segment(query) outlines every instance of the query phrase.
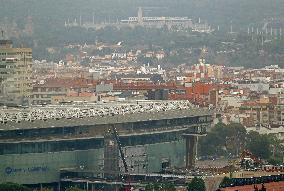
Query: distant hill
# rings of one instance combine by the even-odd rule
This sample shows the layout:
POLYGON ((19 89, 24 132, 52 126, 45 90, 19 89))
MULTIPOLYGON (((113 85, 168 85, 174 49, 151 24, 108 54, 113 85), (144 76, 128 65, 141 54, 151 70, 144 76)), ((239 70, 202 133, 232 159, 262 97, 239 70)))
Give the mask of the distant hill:
POLYGON ((284 0, 178 0, 174 1, 170 0, 23 0, 1 0, 0 13, 0 21, 6 17, 9 19, 13 19, 19 22, 23 21, 26 17, 31 16, 36 25, 51 26, 55 27, 62 24, 67 18, 71 19, 77 17, 77 19, 81 13, 83 19, 91 19, 94 13, 96 21, 101 21, 110 19, 114 20, 136 15, 138 6, 145 7, 145 14, 150 15, 154 15, 187 16, 195 18, 200 17, 216 24, 225 25, 232 21, 236 24, 242 25, 246 25, 252 22, 260 21, 265 18, 278 17, 284 17, 284 0))
MULTIPOLYGON (((34 59, 43 59, 58 60, 62 58, 62 52, 56 51, 56 54, 51 54, 47 51, 47 47, 61 47, 69 43, 93 43, 97 40, 101 41, 114 43, 122 40, 129 45, 144 43, 144 45, 158 45, 168 49, 196 45, 196 47, 205 45, 215 48, 217 41, 225 37, 231 24, 232 24, 235 30, 241 29, 245 34, 248 26, 260 27, 263 23, 263 19, 276 18, 284 18, 284 0, 0 0, 0 30, 4 29, 7 35, 13 40, 16 45, 23 45, 33 48, 34 59), (216 39, 211 36, 206 38, 202 36, 195 38, 179 36, 175 34, 154 30, 150 31, 139 28, 134 30, 124 29, 119 31, 115 29, 109 28, 99 31, 80 29, 82 28, 64 28, 64 22, 68 20, 72 21, 75 19, 79 20, 80 14, 83 21, 92 20, 94 15, 95 22, 114 21, 137 15, 138 7, 143 7, 144 15, 149 16, 186 16, 196 21, 200 18, 209 22, 215 29, 218 24, 220 27, 220 34, 216 39)), ((252 56, 251 51, 259 52, 251 48, 249 51, 245 50, 241 55, 237 55, 229 61, 236 65, 250 65, 250 63, 246 64, 244 62, 251 62, 251 59, 256 58, 262 61, 262 57, 252 56), (247 53, 248 52, 247 56, 242 56, 247 53)), ((267 47, 275 54, 283 49, 281 49, 283 42, 279 43, 277 42, 267 47)), ((276 62, 266 59, 270 61, 268 64, 282 62, 280 61, 276 62)))

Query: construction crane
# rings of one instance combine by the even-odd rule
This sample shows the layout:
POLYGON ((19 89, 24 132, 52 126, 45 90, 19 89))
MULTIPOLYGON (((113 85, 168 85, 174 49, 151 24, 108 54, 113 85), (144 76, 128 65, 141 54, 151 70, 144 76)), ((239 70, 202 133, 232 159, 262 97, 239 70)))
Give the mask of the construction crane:
POLYGON ((125 157, 124 153, 122 149, 121 144, 118 133, 114 125, 112 127, 112 131, 115 139, 117 142, 118 147, 120 154, 123 164, 124 168, 126 174, 128 174, 128 185, 126 186, 124 186, 123 190, 126 191, 130 191, 131 189, 130 181, 130 177, 128 173, 129 172, 127 163, 125 157))
POLYGON ((128 171, 128 167, 126 161, 125 156, 122 149, 121 144, 118 133, 115 127, 113 126, 112 128, 113 134, 117 142, 118 147, 120 154, 120 155, 122 159, 125 171, 125 173, 126 173, 130 172, 128 171))

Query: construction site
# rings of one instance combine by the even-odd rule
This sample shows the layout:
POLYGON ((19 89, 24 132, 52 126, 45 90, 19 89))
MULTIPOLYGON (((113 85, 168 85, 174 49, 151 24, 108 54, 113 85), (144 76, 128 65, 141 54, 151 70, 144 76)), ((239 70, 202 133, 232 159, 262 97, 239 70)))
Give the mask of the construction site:
POLYGON ((213 120, 213 115, 211 111, 205 108, 200 108, 185 101, 133 101, 131 102, 118 102, 94 104, 61 105, 11 109, 7 108, 1 110, 0 139, 0 182, 13 182, 33 186, 53 186, 59 190, 64 189, 65 186, 81 183, 86 190, 107 190, 111 189, 118 190, 126 186, 136 187, 143 186, 143 182, 160 179, 176 181, 176 184, 185 185, 191 176, 190 171, 195 165, 197 137, 205 135, 213 120), (179 173, 172 173, 174 168, 179 173))

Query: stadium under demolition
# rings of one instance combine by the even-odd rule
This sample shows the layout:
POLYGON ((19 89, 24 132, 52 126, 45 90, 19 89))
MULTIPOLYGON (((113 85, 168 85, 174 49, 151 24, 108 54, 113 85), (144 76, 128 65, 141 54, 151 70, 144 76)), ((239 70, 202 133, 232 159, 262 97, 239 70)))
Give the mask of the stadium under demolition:
POLYGON ((199 108, 186 101, 132 101, 128 102, 119 102, 88 104, 80 104, 47 106, 12 109, 8 108, 0 110, 0 182, 14 182, 31 186, 54 186, 59 190, 71 185, 78 185, 88 190, 93 190, 111 187, 117 189, 124 185, 130 184, 134 186, 158 179, 167 179, 182 184, 186 179, 190 178, 190 174, 177 175, 161 174, 169 169, 190 169, 194 168, 197 136, 206 134, 206 129, 210 126, 213 120, 212 112, 206 108, 199 108))

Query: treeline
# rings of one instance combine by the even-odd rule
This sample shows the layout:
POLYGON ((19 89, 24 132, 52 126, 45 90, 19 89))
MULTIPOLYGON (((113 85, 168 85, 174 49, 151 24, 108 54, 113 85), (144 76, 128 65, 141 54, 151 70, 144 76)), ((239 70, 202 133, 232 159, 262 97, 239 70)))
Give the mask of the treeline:
POLYGON ((43 36, 39 29, 32 37, 24 36, 20 39, 12 38, 17 47, 23 45, 33 48, 33 55, 35 59, 44 59, 56 61, 64 58, 65 53, 62 46, 70 44, 95 44, 96 42, 115 43, 122 41, 124 50, 131 50, 142 47, 147 47, 148 50, 159 50, 163 49, 167 54, 166 58, 162 64, 180 64, 184 63, 190 65, 197 62, 200 55, 200 49, 205 47, 209 50, 205 55, 207 63, 230 66, 244 66, 248 68, 259 68, 268 65, 273 65, 277 64, 283 67, 284 48, 284 39, 274 39, 264 44, 258 40, 251 40, 250 36, 245 34, 233 35, 217 32, 210 34, 195 33, 190 31, 184 32, 185 31, 174 32, 167 29, 166 27, 161 29, 152 29, 141 27, 129 28, 127 27, 119 29, 114 27, 108 27, 98 30, 75 27, 71 28, 57 27, 59 28, 50 28, 48 33, 43 36), (56 52, 52 54, 47 51, 48 46, 57 48, 56 52))
MULTIPOLYGON (((61 47, 66 44, 72 43, 89 44, 97 42, 109 42, 114 43, 120 41, 125 42, 125 46, 130 49, 138 45, 146 45, 151 48, 161 48, 169 52, 175 50, 177 54, 170 55, 164 63, 175 64, 185 63, 190 64, 197 62, 198 53, 189 54, 187 49, 207 47, 210 51, 206 58, 208 63, 234 66, 257 67, 261 67, 273 64, 277 64, 283 67, 283 54, 284 40, 274 39, 262 45, 262 38, 260 37, 253 39, 245 34, 234 36, 227 34, 232 23, 234 30, 241 29, 246 32, 248 26, 256 25, 261 28, 263 18, 274 18, 284 17, 283 9, 284 5, 284 0, 273 0, 269 1, 265 0, 198 0, 180 0, 177 2, 169 0, 158 0, 154 1, 150 0, 103 0, 63 0, 59 1, 53 0, 27 0, 23 1, 17 0, 2 0, 0 8, 0 30, 8 24, 14 21, 19 29, 24 30, 28 21, 27 17, 32 16, 33 32, 32 36, 24 35, 20 34, 20 37, 11 39, 19 46, 22 45, 34 48, 34 59, 61 60, 64 56, 59 48, 55 54, 50 54, 47 50, 48 47, 61 47), (69 28, 64 28, 64 23, 68 18, 73 21, 76 17, 79 23, 79 15, 82 15, 82 19, 91 21, 94 14, 95 22, 114 21, 137 15, 137 10, 140 5, 145 8, 145 15, 152 16, 187 16, 196 20, 200 17, 206 20, 214 26, 220 25, 220 31, 213 34, 198 34, 190 32, 172 32, 167 30, 167 28, 159 29, 148 29, 140 27, 119 29, 111 27, 107 27, 101 30, 85 29, 77 27, 69 28), (229 42, 232 41, 243 45, 234 53, 218 54, 215 52, 222 51, 231 51, 230 47, 226 47, 222 42, 229 42)), ((232 49, 237 50, 233 46, 232 49)))
POLYGON ((206 137, 200 138, 199 143, 199 155, 204 156, 218 156, 235 157, 241 154, 244 149, 247 149, 251 152, 257 157, 266 160, 272 164, 276 165, 282 164, 283 160, 282 155, 282 147, 278 139, 272 135, 262 134, 253 131, 248 133, 244 127, 240 124, 235 123, 227 125, 219 123, 210 131, 206 137))

